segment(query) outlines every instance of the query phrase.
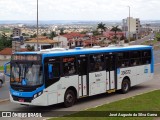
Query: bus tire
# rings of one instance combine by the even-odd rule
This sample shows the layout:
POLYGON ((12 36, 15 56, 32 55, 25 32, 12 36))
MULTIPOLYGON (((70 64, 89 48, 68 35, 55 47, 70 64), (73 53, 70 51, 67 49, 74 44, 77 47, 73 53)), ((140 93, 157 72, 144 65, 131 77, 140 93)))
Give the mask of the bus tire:
POLYGON ((121 92, 124 94, 128 92, 130 88, 130 83, 128 79, 124 79, 121 86, 121 92))
POLYGON ((69 89, 69 90, 66 91, 64 98, 64 105, 65 107, 69 107, 73 106, 76 100, 76 99, 75 95, 73 91, 69 89))

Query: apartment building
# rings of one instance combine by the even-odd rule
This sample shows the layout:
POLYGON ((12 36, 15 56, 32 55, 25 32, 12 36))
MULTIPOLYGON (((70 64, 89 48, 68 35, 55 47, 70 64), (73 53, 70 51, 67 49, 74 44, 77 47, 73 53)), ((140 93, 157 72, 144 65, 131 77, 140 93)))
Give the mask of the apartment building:
POLYGON ((21 36, 22 32, 21 34, 21 29, 15 28, 13 30, 13 37, 17 36, 21 36))
POLYGON ((140 35, 141 31, 141 27, 140 20, 139 18, 127 17, 127 18, 122 20, 122 31, 124 31, 127 38, 129 38, 129 25, 130 27, 130 38, 132 38, 137 39, 141 37, 141 33, 140 35))

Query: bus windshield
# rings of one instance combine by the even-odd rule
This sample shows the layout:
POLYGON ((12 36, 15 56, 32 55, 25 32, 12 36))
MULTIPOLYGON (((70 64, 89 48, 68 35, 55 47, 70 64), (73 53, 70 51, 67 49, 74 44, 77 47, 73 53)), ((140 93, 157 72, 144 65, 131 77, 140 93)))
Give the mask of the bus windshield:
POLYGON ((42 71, 42 66, 39 64, 33 64, 33 62, 31 63, 12 63, 11 68, 11 84, 17 85, 30 86, 34 86, 43 84, 42 71))

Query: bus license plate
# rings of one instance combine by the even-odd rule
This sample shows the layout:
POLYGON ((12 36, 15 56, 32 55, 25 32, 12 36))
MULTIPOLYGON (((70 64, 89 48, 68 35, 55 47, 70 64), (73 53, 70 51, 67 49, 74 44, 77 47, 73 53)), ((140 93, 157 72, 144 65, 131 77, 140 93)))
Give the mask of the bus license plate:
POLYGON ((19 102, 24 102, 24 99, 19 99, 19 102))

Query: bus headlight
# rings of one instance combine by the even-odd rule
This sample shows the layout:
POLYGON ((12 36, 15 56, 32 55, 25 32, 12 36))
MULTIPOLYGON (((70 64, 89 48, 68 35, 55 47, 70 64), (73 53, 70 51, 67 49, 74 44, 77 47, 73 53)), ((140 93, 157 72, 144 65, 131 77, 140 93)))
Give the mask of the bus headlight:
POLYGON ((38 93, 33 96, 34 99, 40 96, 43 92, 44 91, 42 91, 38 93))
POLYGON ((43 93, 41 92, 39 92, 38 95, 39 96, 43 93))
POLYGON ((39 95, 35 94, 34 97, 35 98, 39 95))

